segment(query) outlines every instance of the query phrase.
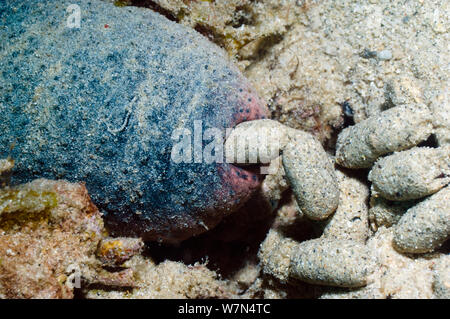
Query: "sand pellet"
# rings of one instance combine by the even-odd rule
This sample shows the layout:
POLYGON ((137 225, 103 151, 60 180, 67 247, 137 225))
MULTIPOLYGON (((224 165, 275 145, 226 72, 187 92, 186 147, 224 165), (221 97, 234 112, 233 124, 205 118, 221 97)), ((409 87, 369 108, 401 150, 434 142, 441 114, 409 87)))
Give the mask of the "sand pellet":
POLYGON ((366 246, 347 240, 337 240, 320 238, 306 241, 299 243, 292 239, 285 237, 280 231, 270 230, 266 238, 262 244, 258 255, 262 266, 262 271, 275 277, 282 282, 287 282, 290 278, 294 278, 307 282, 322 285, 345 287, 360 287, 366 285, 368 276, 373 273, 376 261, 366 246))
POLYGON ((298 242, 288 238, 286 238, 280 233, 274 230, 270 230, 260 248, 258 255, 264 273, 269 274, 273 276, 282 282, 287 282, 290 275, 291 256, 293 250, 298 246, 298 242))
POLYGON ((281 156, 271 161, 270 165, 263 168, 261 168, 262 174, 265 173, 267 174, 264 179, 261 185, 261 191, 262 195, 271 205, 275 209, 282 197, 283 192, 287 190, 289 186, 285 178, 284 167, 283 169, 281 156))
POLYGON ((438 260, 434 269, 434 273, 433 280, 434 278, 433 286, 433 290, 437 298, 442 299, 450 299, 450 255, 445 255, 438 260))
POLYGON ((323 220, 336 210, 339 202, 339 189, 335 174, 333 165, 329 157, 319 142, 310 134, 297 130, 295 136, 291 136, 290 140, 283 151, 283 165, 288 181, 291 186, 296 198, 299 207, 308 218, 315 220, 323 220))
POLYGON ((340 170, 336 170, 336 175, 338 179, 340 194, 339 205, 335 213, 329 217, 324 228, 322 237, 331 239, 352 240, 364 244, 368 236, 368 206, 369 190, 367 185, 362 181, 355 177, 346 174, 340 170))
POLYGON ((410 253, 423 253, 432 251, 442 245, 450 237, 450 187, 446 187, 408 210, 395 227, 394 232, 394 243, 396 248, 400 251, 410 253))
POLYGON ((351 287, 360 287, 367 284, 367 277, 374 271, 375 265, 375 260, 366 246, 351 241, 343 240, 332 240, 320 238, 303 242, 293 251, 291 270, 292 276, 301 280, 311 283, 330 286, 351 287))
POLYGON ((427 196, 436 192, 450 182, 450 146, 437 148, 418 147, 391 155, 380 159, 376 162, 369 175, 369 179, 373 184, 374 189, 382 196, 387 199, 400 201, 418 199, 427 196))
POLYGON ((232 130, 225 143, 226 157, 226 162, 231 163, 246 164, 267 163, 279 156, 282 148, 286 145, 288 138, 286 133, 287 127, 277 121, 265 119, 240 123, 232 130))
POLYGON ((404 201, 391 201, 384 198, 379 195, 372 187, 371 191, 372 195, 370 199, 369 218, 370 227, 373 231, 377 231, 379 227, 383 226, 386 227, 390 227, 398 222, 402 216, 406 213, 406 211, 412 207, 417 204, 418 200, 404 201))
POLYGON ((442 146, 446 145, 450 145, 450 96, 448 93, 448 83, 446 86, 444 83, 444 88, 439 92, 441 93, 434 96, 430 108, 433 113, 433 117, 434 135, 438 144, 438 145, 442 146))
POLYGON ((255 120, 238 124, 231 132, 225 143, 227 161, 237 163, 265 163, 269 160, 273 160, 279 156, 279 151, 282 151, 282 161, 287 180, 292 188, 300 209, 312 220, 323 220, 336 210, 339 202, 339 190, 335 175, 333 163, 318 140, 308 133, 290 128, 272 120, 255 120))
POLYGON ((353 126, 344 129, 340 134, 337 142, 336 159, 337 163, 345 167, 352 168, 367 168, 371 167, 378 157, 394 151, 401 151, 410 148, 427 139, 432 132, 432 116, 428 108, 422 104, 416 104, 414 105, 405 105, 397 106, 382 112, 378 115, 369 118, 353 126))

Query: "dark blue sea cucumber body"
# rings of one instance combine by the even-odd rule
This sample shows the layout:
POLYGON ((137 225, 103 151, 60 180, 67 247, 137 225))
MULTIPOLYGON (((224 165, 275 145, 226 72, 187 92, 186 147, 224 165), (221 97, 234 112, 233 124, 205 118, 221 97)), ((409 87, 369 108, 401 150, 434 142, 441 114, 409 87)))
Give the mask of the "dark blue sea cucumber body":
POLYGON ((149 239, 185 237, 184 232, 206 217, 205 208, 220 206, 219 199, 213 196, 222 188, 216 164, 175 164, 169 160, 172 144, 171 136, 174 129, 184 127, 192 129, 194 120, 202 120, 205 127, 226 128, 233 124, 237 105, 242 102, 236 92, 243 80, 238 71, 229 65, 223 52, 198 34, 146 9, 126 7, 122 9, 101 1, 29 1, 0 1, 0 159, 10 156, 17 160, 13 183, 22 183, 40 177, 73 181, 84 181, 94 201, 106 215, 112 215, 111 225, 128 224, 127 234, 146 234, 149 239), (68 28, 66 23, 69 14, 66 10, 70 4, 78 4, 81 10, 81 28, 68 28))

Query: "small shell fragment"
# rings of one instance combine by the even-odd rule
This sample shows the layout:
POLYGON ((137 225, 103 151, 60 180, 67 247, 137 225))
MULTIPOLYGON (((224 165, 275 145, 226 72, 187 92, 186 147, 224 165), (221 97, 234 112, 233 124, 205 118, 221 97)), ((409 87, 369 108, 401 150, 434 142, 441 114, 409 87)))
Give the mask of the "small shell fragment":
POLYGON ((432 251, 441 246, 450 236, 450 187, 446 187, 408 210, 402 217, 394 229, 394 243, 396 248, 400 251, 408 253, 423 253, 432 251))
POLYGON ((371 167, 378 157, 396 151, 401 151, 410 148, 427 139, 432 132, 432 116, 427 106, 420 104, 414 105, 403 105, 397 106, 383 112, 376 116, 371 117, 353 126, 344 129, 338 137, 336 155, 336 159, 337 163, 345 167, 352 168, 367 168, 371 167))
POLYGON ((106 238, 101 241, 97 250, 97 257, 101 260, 104 265, 111 266, 117 266, 122 264, 129 259, 135 255, 139 254, 142 250, 144 246, 143 241, 139 238, 132 238, 121 237, 117 238, 106 238))
POLYGON ((10 158, 6 158, 8 159, 0 159, 0 188, 2 188, 9 184, 10 180, 10 176, 11 172, 14 167, 14 160, 10 158))
POLYGON ((299 279, 310 283, 323 285, 345 287, 360 287, 367 284, 367 278, 375 269, 375 260, 366 246, 351 241, 343 240, 333 240, 320 238, 300 243, 293 252, 291 270, 292 276, 299 279))
POLYGON ((331 160, 319 142, 310 134, 300 131, 296 131, 283 151, 283 165, 288 181, 291 186, 294 193, 300 209, 307 217, 313 220, 322 220, 326 218, 335 211, 339 203, 339 189, 334 170, 331 160))
POLYGON ((396 153, 378 160, 372 169, 369 175, 369 179, 373 184, 374 189, 383 197, 390 200, 402 201, 422 198, 436 192, 445 186, 450 182, 450 146, 438 148, 417 147, 406 151, 396 153))
POLYGON ((14 166, 14 160, 10 159, 0 159, 0 175, 1 175, 10 171, 14 166))

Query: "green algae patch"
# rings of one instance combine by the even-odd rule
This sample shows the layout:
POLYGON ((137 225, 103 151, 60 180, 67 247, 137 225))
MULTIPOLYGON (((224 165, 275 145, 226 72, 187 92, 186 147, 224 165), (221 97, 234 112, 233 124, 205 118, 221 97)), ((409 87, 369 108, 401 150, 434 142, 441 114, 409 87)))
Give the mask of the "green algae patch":
POLYGON ((126 0, 116 0, 115 2, 114 0, 114 5, 118 7, 122 7, 129 6, 130 4, 130 2, 126 0))
POLYGON ((34 226, 36 226, 44 222, 47 223, 49 218, 51 209, 57 206, 58 202, 58 197, 56 193, 48 191, 42 191, 30 189, 11 189, 8 188, 0 190, 0 229, 8 230, 28 224, 34 226))

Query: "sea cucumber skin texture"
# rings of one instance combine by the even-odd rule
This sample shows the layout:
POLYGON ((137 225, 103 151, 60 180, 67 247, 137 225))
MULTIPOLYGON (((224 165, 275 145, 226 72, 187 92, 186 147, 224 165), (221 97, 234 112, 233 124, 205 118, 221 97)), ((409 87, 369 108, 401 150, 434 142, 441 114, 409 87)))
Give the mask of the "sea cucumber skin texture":
POLYGON ((432 121, 432 116, 427 106, 420 104, 414 105, 403 105, 397 106, 382 112, 342 131, 338 137, 336 153, 336 162, 341 165, 348 168, 370 168, 378 157, 396 151, 401 151, 410 148, 427 139, 429 135, 433 132, 432 121))
POLYGON ((371 181, 375 191, 386 199, 401 201, 419 199, 432 194, 438 191, 450 182, 450 146, 438 148, 417 147, 406 151, 394 153, 394 154, 380 159, 376 162, 369 175, 369 180, 371 181))
POLYGON ((394 244, 396 249, 402 252, 411 253, 424 253, 432 251, 441 246, 450 236, 450 187, 447 186, 408 210, 401 218, 394 228, 394 244))
POLYGON ((85 181, 92 199, 106 216, 106 222, 113 235, 140 236, 147 240, 178 241, 202 232, 218 223, 222 217, 239 207, 259 184, 258 177, 238 168, 223 163, 173 163, 170 158, 173 144, 171 137, 174 130, 180 128, 194 129, 194 121, 201 120, 203 128, 216 127, 223 131, 243 121, 262 117, 264 112, 262 104, 238 70, 229 64, 224 52, 197 33, 168 20, 151 10, 131 7, 119 8, 102 1, 78 1, 81 11, 81 28, 70 28, 65 24, 69 14, 65 11, 73 1, 28 1, 1 1, 0 6, 0 117, 0 158, 13 157, 16 161, 13 184, 23 183, 39 177, 72 181, 85 181))

